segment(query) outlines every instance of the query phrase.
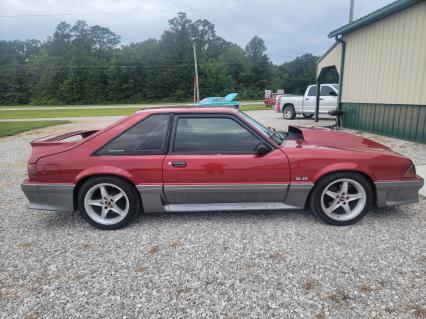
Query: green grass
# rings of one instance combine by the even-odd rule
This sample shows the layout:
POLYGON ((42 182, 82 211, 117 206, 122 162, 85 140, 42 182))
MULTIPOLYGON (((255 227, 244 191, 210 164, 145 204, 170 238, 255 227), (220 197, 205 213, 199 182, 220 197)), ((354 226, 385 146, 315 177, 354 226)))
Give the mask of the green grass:
MULTIPOLYGON (((163 101, 161 102, 133 103, 124 104, 116 103, 118 104, 113 103, 109 104, 98 104, 76 105, 32 105, 28 104, 24 105, 0 105, 0 110, 3 108, 40 108, 47 107, 45 108, 54 107, 72 108, 75 107, 85 107, 90 108, 95 106, 98 107, 106 106, 107 107, 116 106, 117 108, 123 106, 134 106, 135 108, 139 108, 144 106, 155 105, 168 105, 181 104, 185 104, 185 102, 168 102, 163 101)), ((241 103, 243 104, 249 102, 257 102, 262 105, 263 100, 242 100, 241 103)), ((193 102, 188 102, 186 103, 190 104, 193 102)))
POLYGON ((266 106, 262 103, 263 104, 258 103, 260 104, 246 105, 241 105, 240 108, 241 111, 261 110, 271 110, 271 108, 269 107, 264 107, 266 106))
POLYGON ((132 106, 136 108, 139 108, 144 106, 157 105, 162 105, 162 104, 166 105, 183 104, 182 102, 169 102, 171 103, 165 102, 157 103, 135 103, 121 104, 117 103, 117 104, 113 103, 109 104, 94 104, 72 105, 32 105, 28 104, 24 105, 0 105, 0 111, 3 107, 4 109, 15 108, 58 108, 56 107, 65 108, 69 108, 71 109, 75 107, 81 108, 104 107, 117 107, 117 108, 125 106, 132 106))
POLYGON ((0 119, 17 119, 40 118, 55 118, 78 117, 87 117, 110 116, 127 115, 132 114, 140 108, 113 108, 111 109, 71 109, 49 110, 20 110, 0 111, 0 119))
MULTIPOLYGON (((55 118, 78 117, 87 117, 110 116, 120 116, 129 115, 140 109, 138 106, 134 108, 101 108, 95 109, 91 108, 85 109, 76 109, 46 110, 16 110, 0 111, 0 119, 18 119, 41 118, 55 118)), ((262 104, 257 104, 253 105, 242 105, 240 109, 243 111, 256 110, 265 110, 269 109, 262 104)))
POLYGON ((21 122, 0 122, 0 137, 11 136, 22 132, 45 127, 57 125, 70 123, 70 121, 25 121, 21 122))

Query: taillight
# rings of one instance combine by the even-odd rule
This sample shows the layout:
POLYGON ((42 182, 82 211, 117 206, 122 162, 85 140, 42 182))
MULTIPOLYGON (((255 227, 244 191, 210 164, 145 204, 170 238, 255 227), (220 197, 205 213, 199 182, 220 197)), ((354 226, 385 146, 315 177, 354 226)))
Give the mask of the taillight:
POLYGON ((416 170, 414 164, 412 164, 405 172, 403 175, 403 177, 407 178, 411 178, 416 177, 416 170))
POLYGON ((33 177, 36 176, 37 173, 36 168, 36 164, 30 163, 28 163, 27 168, 27 172, 29 177, 33 177))

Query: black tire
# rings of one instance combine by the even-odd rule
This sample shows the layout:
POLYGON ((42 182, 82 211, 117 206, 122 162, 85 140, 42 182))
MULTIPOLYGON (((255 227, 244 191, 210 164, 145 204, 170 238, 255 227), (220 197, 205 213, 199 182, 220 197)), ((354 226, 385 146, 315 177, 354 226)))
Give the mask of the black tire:
POLYGON ((303 113, 303 117, 306 119, 309 119, 313 117, 314 115, 315 114, 311 114, 303 113))
MULTIPOLYGON (((140 196, 133 184, 121 178, 113 176, 96 176, 98 177, 93 177, 84 182, 84 183, 79 190, 77 197, 77 203, 79 211, 85 220, 93 226, 99 229, 110 230, 118 229, 127 226, 132 221, 141 209, 141 201, 140 196), (121 201, 124 201, 125 205, 128 209, 126 214, 120 215, 116 214, 113 210, 108 209, 108 212, 105 218, 110 215, 119 219, 123 218, 115 223, 107 224, 98 222, 92 217, 93 213, 86 210, 85 203, 86 194, 97 186, 107 184, 110 192, 114 191, 115 187, 119 188, 126 196, 122 197, 121 201)), ((116 203, 110 204, 117 207, 124 204, 121 202, 117 201, 116 203)), ((98 200, 103 201, 102 196, 98 200)), ((98 197, 100 194, 100 189, 97 195, 98 197)), ((96 191, 92 193, 96 196, 96 191)), ((98 208, 102 210, 102 206, 98 208)), ((108 195, 115 195, 112 193, 108 195)))
MULTIPOLYGON (((309 203, 312 210, 318 217, 328 224, 339 226, 344 226, 354 224, 363 218, 369 210, 372 205, 374 196, 372 188, 368 180, 361 174, 353 172, 340 172, 327 175, 319 180, 314 187, 311 194, 309 203), (342 197, 337 198, 333 200, 330 195, 324 195, 324 201, 329 200, 330 203, 329 208, 335 203, 341 202, 340 204, 348 205, 352 205, 354 212, 358 210, 358 213, 349 219, 350 214, 346 213, 343 206, 337 206, 336 210, 328 214, 325 212, 322 202, 323 192, 330 187, 339 187, 340 180, 350 180, 354 181, 352 185, 350 181, 347 196, 354 195, 353 190, 357 191, 356 187, 361 186, 365 194, 365 206, 361 205, 364 203, 363 199, 349 201, 349 200, 342 202, 342 197), (334 218, 329 215, 335 215, 338 218, 334 218), (344 220, 339 220, 341 218, 344 220)), ((343 196, 345 195, 336 194, 339 196, 343 196)), ((328 205, 326 202, 324 206, 328 205)), ((335 192, 339 193, 340 190, 335 192)))
POLYGON ((291 120, 296 118, 296 113, 295 109, 293 105, 286 105, 288 106, 284 106, 283 111, 283 117, 287 120, 291 120))

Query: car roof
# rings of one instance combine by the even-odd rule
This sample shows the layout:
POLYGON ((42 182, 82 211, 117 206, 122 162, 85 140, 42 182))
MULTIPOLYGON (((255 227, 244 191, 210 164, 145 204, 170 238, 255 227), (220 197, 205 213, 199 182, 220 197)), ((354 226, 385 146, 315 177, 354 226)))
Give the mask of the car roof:
POLYGON ((154 107, 150 108, 142 109, 136 112, 138 114, 143 114, 147 113, 151 114, 156 113, 156 114, 165 113, 175 113, 173 112, 180 113, 225 113, 234 114, 238 113, 238 110, 234 108, 217 106, 211 105, 212 106, 207 105, 203 106, 193 105, 182 105, 184 106, 162 107, 154 107))

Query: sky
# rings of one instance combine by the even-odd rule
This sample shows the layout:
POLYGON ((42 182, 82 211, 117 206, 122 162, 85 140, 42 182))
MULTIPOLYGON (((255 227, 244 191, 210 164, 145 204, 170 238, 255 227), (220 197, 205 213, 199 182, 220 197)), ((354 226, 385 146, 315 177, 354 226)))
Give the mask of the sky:
MULTIPOLYGON (((33 0, 0 0, 0 40, 28 39, 32 38, 42 40, 52 35, 57 24, 63 20, 71 24, 78 20, 85 20, 90 25, 100 25, 108 28, 121 36, 122 44, 142 41, 148 38, 159 38, 162 32, 168 28, 168 20, 174 17, 178 11, 186 12, 191 20, 206 19, 215 24, 217 34, 227 40, 244 47, 253 36, 257 35, 264 39, 267 49, 267 54, 274 63, 280 64, 306 53, 322 55, 334 41, 326 36, 329 32, 347 23, 349 14, 349 0, 191 0, 33 0)), ((391 0, 355 0, 354 19, 359 18, 393 1, 391 0)))

